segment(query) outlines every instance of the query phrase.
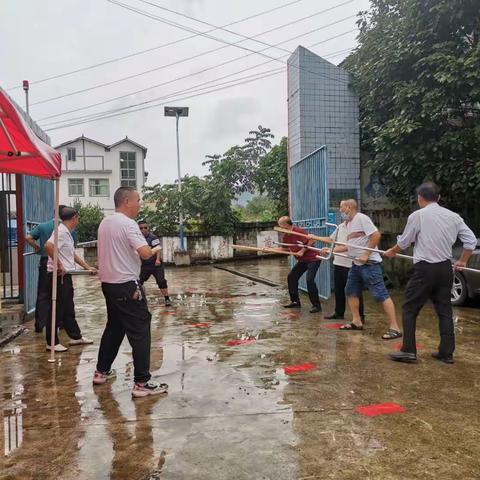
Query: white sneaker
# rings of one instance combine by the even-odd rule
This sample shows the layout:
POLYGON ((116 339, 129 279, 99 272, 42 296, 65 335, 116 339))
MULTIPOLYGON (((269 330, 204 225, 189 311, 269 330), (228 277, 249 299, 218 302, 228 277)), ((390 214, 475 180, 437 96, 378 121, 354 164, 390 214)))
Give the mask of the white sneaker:
POLYGON ((69 346, 82 345, 92 344, 95 343, 91 340, 85 337, 81 337, 80 339, 73 339, 69 341, 69 346))
MULTIPOLYGON (((54 351, 57 352, 64 352, 68 350, 69 349, 61 344, 56 344, 54 347, 54 351)), ((47 351, 51 351, 52 349, 51 345, 46 345, 46 349, 47 351)))
POLYGON ((164 383, 158 383, 150 381, 144 383, 135 383, 132 391, 132 395, 134 398, 143 397, 150 395, 163 394, 168 392, 168 385, 164 383))

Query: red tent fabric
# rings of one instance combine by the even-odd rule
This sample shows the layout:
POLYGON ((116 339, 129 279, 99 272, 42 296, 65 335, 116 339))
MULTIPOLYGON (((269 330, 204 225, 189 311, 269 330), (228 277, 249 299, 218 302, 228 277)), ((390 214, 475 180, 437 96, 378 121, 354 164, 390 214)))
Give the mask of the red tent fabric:
POLYGON ((58 178, 61 174, 61 155, 51 147, 38 138, 31 129, 24 119, 18 112, 8 95, 0 88, 0 172, 5 173, 16 173, 51 179, 58 178))

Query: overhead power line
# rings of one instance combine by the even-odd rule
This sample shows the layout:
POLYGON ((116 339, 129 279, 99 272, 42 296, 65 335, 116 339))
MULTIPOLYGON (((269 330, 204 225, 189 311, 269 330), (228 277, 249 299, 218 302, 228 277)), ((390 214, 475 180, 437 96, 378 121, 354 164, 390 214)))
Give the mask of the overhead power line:
MULTIPOLYGON (((228 48, 232 44, 227 44, 200 53, 189 57, 137 73, 82 89, 31 103, 31 106, 45 103, 94 90, 100 88, 135 78, 176 65, 194 60, 206 55, 212 53, 228 48)), ((355 1, 356 0, 349 0, 324 10, 319 11, 301 18, 256 34, 250 38, 255 38, 273 32, 319 15, 331 10, 355 1)), ((356 15, 351 15, 312 30, 308 33, 312 33, 334 25, 346 20, 356 17, 356 15)), ((248 49, 251 53, 250 54, 239 58, 243 58, 259 52, 248 49)), ((273 45, 261 50, 260 55, 264 51, 276 45, 273 45)), ((303 33, 296 38, 307 35, 303 33)), ((240 40, 236 43, 244 42, 246 40, 240 40)))
MULTIPOLYGON (((193 98, 223 90, 236 86, 256 81, 286 72, 286 68, 280 68, 258 74, 251 75, 252 78, 237 82, 238 79, 228 82, 228 85, 217 88, 211 87, 211 90, 179 98, 170 98, 165 102, 158 104, 150 105, 123 112, 119 113, 113 113, 106 115, 101 114, 93 118, 89 116, 90 118, 83 120, 70 123, 66 123, 55 127, 45 128, 46 131, 50 131, 93 122, 105 119, 121 116, 132 113, 162 106, 174 101, 181 101, 193 98)), ((345 50, 339 52, 336 56, 345 52, 345 50)), ((192 90, 190 93, 196 92, 198 90, 192 90)), ((203 90, 208 87, 204 87, 199 90, 203 90)), ((131 106, 125 108, 133 108, 131 106)), ((345 49, 349 51, 352 49, 345 49)), ((189 90, 190 89, 186 89, 185 92, 189 90)), ((123 108, 116 110, 123 110, 123 108)), ((145 102, 150 103, 151 101, 145 102)))
MULTIPOLYGON (((231 77, 260 67, 273 62, 275 60, 268 60, 266 61, 231 73, 196 85, 185 89, 195 88, 216 82, 216 81, 231 77)), ((132 95, 133 94, 126 94, 112 99, 71 110, 61 113, 42 118, 38 120, 40 122, 44 120, 55 118, 71 113, 78 112, 116 100, 122 99, 132 95)), ((312 44, 307 48, 312 48, 356 30, 351 30, 312 44)), ((164 98, 164 96, 162 96, 125 107, 120 108, 120 110, 137 106, 164 98)), ((163 86, 167 84, 173 83, 179 78, 151 87, 133 93, 138 93, 155 88, 158 86, 163 86)), ((66 121, 66 118, 46 124, 49 125, 66 121)), ((75 117, 70 120, 86 117, 97 114, 93 113, 79 117, 75 117)), ((324 57, 327 58, 338 53, 338 51, 324 55, 324 57)), ((216 65, 205 70, 210 70, 216 68, 216 65)), ((188 75, 188 77, 198 73, 194 72, 188 75)), ((339 52, 344 52, 345 48, 339 52)), ((107 110, 106 114, 112 110, 107 110)), ((285 55, 281 58, 287 57, 285 55)), ((289 40, 285 40, 287 43, 289 40)))
MULTIPOLYGON (((176 44, 192 39, 198 36, 198 34, 183 37, 177 40, 169 42, 153 47, 122 56, 113 58, 94 64, 58 74, 29 82, 32 85, 44 83, 56 79, 61 78, 117 62, 167 47, 176 44)), ((294 0, 287 3, 246 17, 224 25, 220 28, 224 28, 245 22, 252 19, 259 17, 304 1, 305 0, 294 0)), ((7 88, 8 91, 23 88, 22 84, 21 84, 7 88)), ((210 33, 217 30, 216 28, 203 33, 210 33)))

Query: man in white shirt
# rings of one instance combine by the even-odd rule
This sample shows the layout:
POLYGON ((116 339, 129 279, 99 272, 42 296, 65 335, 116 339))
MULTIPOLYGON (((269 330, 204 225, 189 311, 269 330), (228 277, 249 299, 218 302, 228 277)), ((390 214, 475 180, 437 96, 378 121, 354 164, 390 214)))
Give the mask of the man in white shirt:
POLYGON ((431 354, 434 358, 448 364, 454 363, 453 354, 455 347, 454 326, 451 299, 451 290, 453 282, 452 247, 458 238, 463 242, 463 251, 459 260, 455 263, 456 267, 465 267, 477 244, 477 239, 472 231, 458 214, 438 205, 439 189, 433 182, 427 182, 417 187, 417 200, 420 208, 409 216, 404 232, 397 239, 397 244, 385 252, 385 256, 391 258, 414 243, 414 273, 407 284, 403 309, 403 318, 404 338, 401 351, 390 355, 391 359, 408 363, 417 361, 415 336, 417 316, 427 301, 431 300, 438 317, 441 341, 437 352, 431 354))
MULTIPOLYGON (((334 282, 335 304, 335 310, 332 314, 324 316, 324 318, 329 320, 338 319, 344 319, 346 303, 345 289, 347 282, 349 272, 352 265, 352 259, 337 255, 334 255, 333 266, 334 264, 334 282)), ((346 243, 348 235, 347 228, 347 215, 341 211, 342 223, 338 225, 336 233, 331 235, 330 239, 345 243, 346 243)), ((364 308, 363 295, 360 293, 359 302, 359 311, 362 324, 364 323, 364 308)), ((340 247, 336 246, 333 251, 333 253, 338 252, 340 247)), ((344 201, 340 201, 340 209, 341 210, 344 201)))
MULTIPOLYGON (((68 349, 60 343, 58 335, 58 326, 62 325, 65 331, 70 338, 69 346, 89 344, 94 343, 87 338, 83 337, 75 316, 74 293, 72 275, 67 272, 76 269, 76 263, 93 274, 97 271, 75 253, 74 240, 71 233, 79 224, 79 216, 77 211, 70 207, 64 207, 59 214, 62 221, 58 227, 58 268, 56 314, 56 326, 54 348, 55 352, 63 352, 68 349)), ((54 267, 53 261, 54 249, 54 232, 45 244, 45 250, 49 257, 47 265, 49 302, 46 327, 46 334, 47 350, 51 350, 52 340, 52 274, 54 267)))
POLYGON ((140 195, 132 187, 121 187, 114 193, 115 213, 102 220, 98 232, 98 256, 99 276, 102 283, 102 289, 106 302, 108 319, 100 345, 97 365, 93 380, 94 385, 99 385, 116 376, 115 371, 110 368, 118 353, 119 348, 126 334, 132 349, 134 368, 134 386, 132 392, 133 398, 168 392, 168 385, 151 381, 150 366, 151 331, 151 315, 148 308, 144 291, 139 281, 141 263, 139 259, 150 259, 155 253, 148 245, 135 220, 140 208, 140 195))
POLYGON ((345 324, 340 329, 345 331, 364 330, 359 310, 359 299, 365 286, 377 302, 382 304, 389 321, 389 328, 381 339, 388 340, 402 337, 396 318, 395 306, 385 286, 381 264, 382 258, 379 253, 363 248, 376 249, 382 236, 370 218, 357 210, 357 201, 350 199, 342 202, 340 210, 347 216, 347 242, 352 246, 346 247, 336 247, 337 252, 347 251, 349 256, 355 259, 349 272, 345 292, 353 318, 352 322, 345 324))

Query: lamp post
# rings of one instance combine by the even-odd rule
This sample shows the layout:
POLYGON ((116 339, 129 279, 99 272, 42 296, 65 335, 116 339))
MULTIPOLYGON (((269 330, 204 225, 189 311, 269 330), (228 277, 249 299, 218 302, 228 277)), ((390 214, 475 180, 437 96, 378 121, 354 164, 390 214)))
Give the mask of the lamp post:
POLYGON ((182 189, 180 159, 179 136, 179 117, 188 117, 189 111, 189 107, 164 107, 164 115, 168 117, 176 117, 176 133, 177 155, 178 186, 179 196, 179 227, 180 249, 182 252, 185 251, 184 238, 184 233, 182 201, 181 195, 182 189))

